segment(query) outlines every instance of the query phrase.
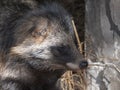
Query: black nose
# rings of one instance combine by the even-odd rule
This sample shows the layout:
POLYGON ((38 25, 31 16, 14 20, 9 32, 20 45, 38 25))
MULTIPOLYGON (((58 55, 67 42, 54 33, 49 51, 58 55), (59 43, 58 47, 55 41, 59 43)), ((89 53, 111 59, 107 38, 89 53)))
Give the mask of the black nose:
POLYGON ((88 62, 84 60, 82 61, 81 61, 79 65, 80 69, 82 69, 87 68, 88 64, 88 62))

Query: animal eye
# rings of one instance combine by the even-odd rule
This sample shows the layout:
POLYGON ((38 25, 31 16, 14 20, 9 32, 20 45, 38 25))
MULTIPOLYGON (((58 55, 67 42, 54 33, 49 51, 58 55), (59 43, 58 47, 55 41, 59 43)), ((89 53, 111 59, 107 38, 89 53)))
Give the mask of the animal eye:
POLYGON ((47 29, 42 29, 44 30, 36 30, 31 34, 35 37, 44 36, 47 34, 47 29))
POLYGON ((47 29, 43 29, 45 30, 41 30, 40 32, 37 33, 42 36, 46 35, 47 31, 47 29))

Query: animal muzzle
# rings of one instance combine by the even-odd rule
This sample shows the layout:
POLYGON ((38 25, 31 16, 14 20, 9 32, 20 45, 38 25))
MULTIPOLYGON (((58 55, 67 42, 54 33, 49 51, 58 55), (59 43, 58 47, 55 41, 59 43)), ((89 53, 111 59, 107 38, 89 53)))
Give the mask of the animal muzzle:
POLYGON ((88 62, 85 60, 81 61, 78 63, 76 63, 70 62, 65 65, 70 69, 73 70, 86 69, 88 66, 88 62))
POLYGON ((84 60, 79 63, 79 67, 80 69, 84 69, 88 67, 88 62, 84 60))

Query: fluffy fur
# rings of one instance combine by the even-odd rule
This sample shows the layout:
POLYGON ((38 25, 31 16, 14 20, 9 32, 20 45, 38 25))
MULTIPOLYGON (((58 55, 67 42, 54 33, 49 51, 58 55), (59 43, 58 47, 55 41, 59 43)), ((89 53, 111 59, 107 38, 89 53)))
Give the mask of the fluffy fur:
MULTIPOLYGON (((9 13, 7 17, 5 17, 4 21, 1 25, 0 34, 0 75, 0 86, 1 90, 59 90, 59 87, 56 87, 56 83, 59 78, 64 72, 66 70, 71 69, 79 69, 79 64, 82 59, 83 61, 82 55, 79 54, 75 46, 72 33, 73 29, 71 21, 71 17, 64 9, 64 8, 59 5, 55 3, 47 3, 45 4, 36 6, 31 8, 22 4, 18 5, 19 10, 18 8, 15 12, 10 12, 10 7, 8 11, 9 13), (19 8, 24 7, 21 9, 19 8)), ((84 64, 83 67, 87 67, 84 64)), ((3 10, 2 14, 5 13, 3 10)))

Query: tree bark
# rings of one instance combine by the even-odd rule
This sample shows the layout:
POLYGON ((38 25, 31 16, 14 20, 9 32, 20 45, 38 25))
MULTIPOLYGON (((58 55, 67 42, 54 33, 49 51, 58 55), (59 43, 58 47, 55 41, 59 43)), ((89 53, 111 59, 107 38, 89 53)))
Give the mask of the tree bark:
POLYGON ((86 32, 85 38, 86 44, 85 50, 86 48, 86 58, 92 63, 97 63, 97 65, 95 66, 91 65, 88 70, 87 73, 87 78, 88 86, 87 90, 120 90, 120 71, 119 73, 120 65, 120 0, 86 0, 86 12, 85 10, 86 16, 85 28, 86 32))

